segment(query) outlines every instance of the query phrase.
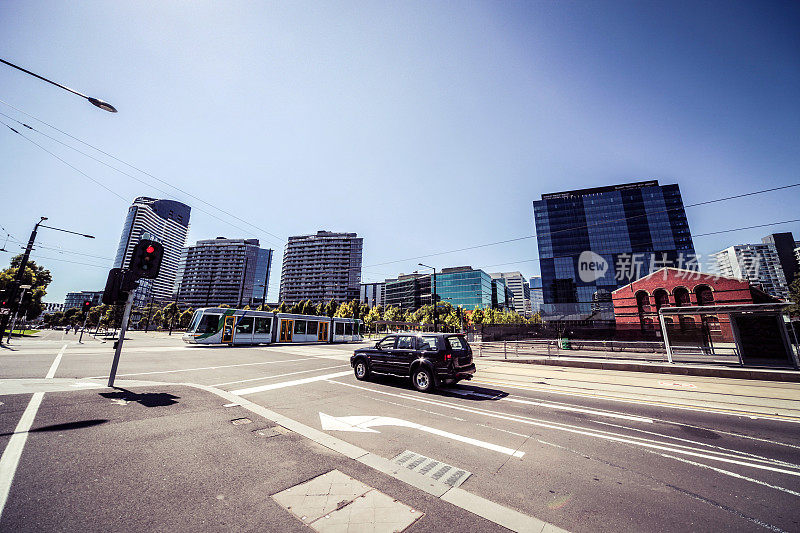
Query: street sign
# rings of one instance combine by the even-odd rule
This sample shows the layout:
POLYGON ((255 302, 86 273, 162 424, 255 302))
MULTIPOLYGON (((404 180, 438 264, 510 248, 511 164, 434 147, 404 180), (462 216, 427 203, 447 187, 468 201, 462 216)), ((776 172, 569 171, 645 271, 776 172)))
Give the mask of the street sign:
POLYGON ((0 315, 9 315, 10 313, 10 309, 8 308, 0 308, 0 315))

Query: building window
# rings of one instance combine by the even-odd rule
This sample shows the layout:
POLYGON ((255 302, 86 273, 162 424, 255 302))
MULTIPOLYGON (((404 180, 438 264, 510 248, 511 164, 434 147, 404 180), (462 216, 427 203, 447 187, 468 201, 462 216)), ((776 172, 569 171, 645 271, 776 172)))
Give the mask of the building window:
POLYGON ((701 285, 695 288, 695 293, 697 301, 697 304, 701 306, 706 305, 714 305, 714 297, 713 292, 709 286, 705 285, 701 285))
POLYGON ((669 297, 667 291, 663 289, 657 289, 654 293, 655 304, 656 306, 656 311, 660 310, 663 307, 669 307, 669 297))
POLYGON ((686 288, 682 287, 676 287, 673 292, 674 297, 676 306, 689 306, 691 305, 689 292, 686 288))

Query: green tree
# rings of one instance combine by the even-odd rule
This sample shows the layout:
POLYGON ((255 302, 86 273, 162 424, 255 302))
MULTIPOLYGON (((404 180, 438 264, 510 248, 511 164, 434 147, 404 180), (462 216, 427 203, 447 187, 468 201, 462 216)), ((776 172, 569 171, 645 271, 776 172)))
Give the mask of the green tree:
POLYGON ((470 317, 471 321, 474 325, 482 325, 484 322, 484 311, 479 307, 472 312, 470 317))
POLYGON ((272 310, 269 306, 265 304, 261 304, 258 308, 259 312, 260 311, 270 312, 272 310))
POLYGON ((281 301, 283 302, 280 302, 277 312, 282 313, 286 313, 287 311, 287 306, 285 301, 281 301))
POLYGON ((380 314, 377 307, 375 307, 371 309, 370 308, 369 312, 364 315, 363 318, 364 323, 367 329, 368 330, 372 329, 376 321, 381 320, 380 314))
POLYGON ((403 321, 403 312, 399 307, 393 306, 386 309, 383 315, 384 320, 389 321, 403 321))
POLYGON ((798 274, 793 281, 789 286, 790 298, 789 298, 793 305, 788 308, 790 316, 800 316, 800 274, 798 274))
POLYGON ((182 328, 187 328, 190 324, 194 314, 194 310, 190 308, 180 314, 179 321, 179 326, 182 328))
POLYGON ((300 301, 291 306, 289 310, 290 313, 295 314, 300 314, 302 309, 303 303, 304 302, 300 301))
POLYGON ((164 317, 165 327, 175 326, 175 323, 178 318, 180 314, 180 310, 176 302, 172 302, 165 307, 164 306, 163 313, 164 317))
MULTIPOLYGON (((46 290, 52 279, 50 272, 42 267, 37 265, 34 261, 29 260, 27 264, 20 283, 22 285, 31 285, 30 289, 26 290, 19 309, 19 316, 28 320, 34 319, 40 315, 44 308, 41 302, 42 298, 47 294, 46 290)), ((22 254, 12 257, 10 263, 10 267, 0 272, 0 290, 6 289, 14 280, 21 264, 22 254)), ((18 291, 17 297, 21 297, 21 291, 18 291)))
POLYGON ((333 318, 338 310, 338 306, 336 302, 332 299, 331 299, 326 306, 324 316, 329 316, 327 317, 333 318))
POLYGON ((342 302, 338 307, 333 317, 348 318, 353 318, 353 310, 350 302, 342 302))
POLYGON ((301 314, 310 315, 315 315, 316 313, 316 306, 310 301, 312 300, 306 300, 305 302, 304 300, 301 310, 301 314))

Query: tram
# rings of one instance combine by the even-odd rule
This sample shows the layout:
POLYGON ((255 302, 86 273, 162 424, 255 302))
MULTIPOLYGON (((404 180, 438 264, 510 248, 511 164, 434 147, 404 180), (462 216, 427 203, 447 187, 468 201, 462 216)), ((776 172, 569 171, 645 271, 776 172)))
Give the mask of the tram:
POLYGON ((361 341, 361 321, 349 318, 332 318, 320 316, 211 307, 197 309, 187 330, 182 338, 185 342, 195 344, 221 344, 232 345, 290 343, 340 343, 361 341))

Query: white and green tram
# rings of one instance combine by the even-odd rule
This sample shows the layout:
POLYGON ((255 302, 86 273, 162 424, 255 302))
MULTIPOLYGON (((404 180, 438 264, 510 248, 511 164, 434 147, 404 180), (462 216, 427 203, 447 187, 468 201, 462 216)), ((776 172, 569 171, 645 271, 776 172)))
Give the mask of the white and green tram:
POLYGON ((348 318, 333 318, 318 316, 212 307, 197 309, 183 338, 185 342, 195 344, 221 344, 234 345, 284 343, 331 343, 360 342, 362 324, 360 320, 348 318))

